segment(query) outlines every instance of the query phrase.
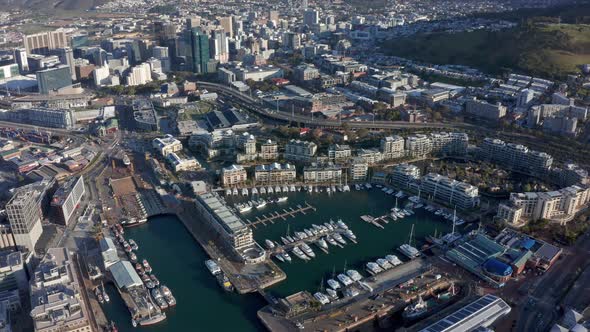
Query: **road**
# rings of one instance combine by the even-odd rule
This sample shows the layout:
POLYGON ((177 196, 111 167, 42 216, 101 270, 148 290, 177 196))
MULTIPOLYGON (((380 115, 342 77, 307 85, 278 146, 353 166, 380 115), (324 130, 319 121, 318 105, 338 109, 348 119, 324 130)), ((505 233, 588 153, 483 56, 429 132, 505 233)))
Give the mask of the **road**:
POLYGON ((0 121, 0 127, 12 128, 21 129, 26 129, 33 130, 39 132, 48 132, 54 135, 61 136, 78 136, 79 132, 72 130, 60 129, 62 128, 43 127, 34 125, 12 122, 0 121))
POLYGON ((330 120, 288 113, 271 109, 264 106, 262 100, 248 95, 226 86, 219 84, 201 81, 197 81, 197 85, 219 95, 235 99, 250 110, 260 116, 271 119, 284 122, 295 122, 310 127, 335 128, 342 127, 345 123, 349 128, 360 129, 411 129, 430 128, 479 129, 474 125, 463 123, 412 123, 400 121, 360 121, 338 120, 330 120))
POLYGON ((522 332, 537 331, 547 331, 561 317, 558 308, 566 294, 567 291, 577 278, 577 271, 581 272, 583 268, 590 264, 590 232, 588 232, 580 237, 574 246, 565 249, 562 258, 551 267, 549 271, 545 273, 531 289, 528 296, 523 298, 519 306, 519 311, 516 328, 516 331, 522 332))

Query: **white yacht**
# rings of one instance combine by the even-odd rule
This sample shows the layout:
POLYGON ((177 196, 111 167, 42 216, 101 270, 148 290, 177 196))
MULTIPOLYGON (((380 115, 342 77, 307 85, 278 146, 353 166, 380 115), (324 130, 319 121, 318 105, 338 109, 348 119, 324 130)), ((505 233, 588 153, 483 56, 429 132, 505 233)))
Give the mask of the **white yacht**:
POLYGON ((358 290, 356 288, 352 287, 348 288, 343 291, 343 295, 346 297, 354 297, 360 294, 358 290))
POLYGON ((288 193, 289 191, 289 187, 285 185, 282 189, 283 193, 288 193))
POLYGON ((258 191, 256 187, 253 187, 251 190, 251 194, 253 195, 257 195, 258 193, 258 191))
POLYGON ((354 270, 349 270, 345 272, 352 280, 356 282, 356 281, 360 281, 362 278, 362 276, 358 271, 354 270))
POLYGON ((373 275, 374 275, 384 271, 383 270, 377 263, 373 262, 370 262, 366 264, 367 270, 369 273, 373 275))
POLYGON ((290 192, 296 192, 296 187, 293 185, 291 185, 290 188, 290 192))
POLYGON ((340 289, 341 287, 340 283, 337 281, 333 279, 328 279, 327 282, 328 285, 331 289, 336 290, 340 289))
POLYGON ((324 249, 328 249, 328 245, 324 239, 321 238, 317 240, 316 243, 318 246, 319 247, 324 249))
POLYGON ((235 188, 232 190, 232 194, 234 195, 238 195, 238 190, 239 189, 235 188))
POLYGON ((338 219, 337 224, 340 228, 344 229, 348 229, 348 226, 341 220, 343 219, 338 219))
POLYGON ((332 236, 336 241, 344 245, 345 244, 347 243, 342 237, 339 233, 334 233, 332 236))
POLYGON ((244 196, 248 196, 248 190, 247 188, 243 188, 242 191, 242 195, 244 196))
POLYGON ((393 265, 389 263, 386 259, 382 258, 380 258, 376 260, 376 262, 379 266, 385 270, 391 269, 393 266, 393 265))
POLYGON ((265 207, 267 203, 266 200, 262 199, 256 202, 256 208, 259 209, 263 208, 265 207))
POLYGON ((288 198, 287 196, 280 196, 282 197, 278 197, 276 202, 278 203, 285 202, 289 199, 288 198))
POLYGON ((215 275, 221 272, 221 270, 219 266, 215 261, 211 260, 207 260, 205 263, 206 267, 207 267, 211 274, 215 275))
POLYGON ((303 260, 309 260, 309 257, 305 255, 301 249, 299 247, 295 246, 292 250, 293 254, 294 254, 299 258, 303 260))
POLYGON ((281 193, 281 187, 277 185, 276 187, 275 185, 275 190, 274 188, 275 193, 281 193))
POLYGON ((301 246, 301 248, 306 255, 313 258, 316 256, 312 249, 306 243, 302 243, 301 246))
POLYGON ((287 262, 291 262, 292 260, 291 256, 290 256, 286 251, 282 253, 283 257, 287 262))
POLYGON ((346 275, 341 273, 337 275, 338 280, 345 286, 348 286, 352 284, 353 282, 353 280, 346 275))
POLYGON ((261 187, 259 191, 261 195, 262 194, 266 194, 266 188, 265 187, 261 187))
POLYGON ((400 252, 401 252, 408 257, 408 258, 413 259, 419 256, 420 256, 420 252, 415 248, 412 246, 408 244, 402 244, 399 248, 400 252))
POLYGON ((337 246, 337 243, 332 237, 328 235, 327 237, 326 235, 326 240, 330 245, 337 246))
POLYGON ((344 235, 352 241, 355 242, 357 238, 355 234, 351 231, 353 230, 347 229, 344 234, 344 235))
POLYGON ((272 187, 273 186, 269 186, 267 189, 267 193, 270 194, 274 193, 274 191, 272 187))
POLYGON ((266 238, 265 243, 268 249, 272 249, 276 247, 275 246, 274 242, 268 239, 267 240, 266 238))
POLYGON ((334 290, 330 288, 328 288, 327 287, 326 292, 330 297, 332 300, 333 301, 337 300, 339 298, 337 292, 334 290))
POLYGON ((324 294, 320 292, 316 292, 314 295, 315 298, 323 305, 329 304, 330 303, 330 299, 324 294))
POLYGON ((397 266, 402 264, 402 262, 397 256, 393 255, 389 255, 385 256, 385 260, 386 258, 388 262, 394 266, 397 266))

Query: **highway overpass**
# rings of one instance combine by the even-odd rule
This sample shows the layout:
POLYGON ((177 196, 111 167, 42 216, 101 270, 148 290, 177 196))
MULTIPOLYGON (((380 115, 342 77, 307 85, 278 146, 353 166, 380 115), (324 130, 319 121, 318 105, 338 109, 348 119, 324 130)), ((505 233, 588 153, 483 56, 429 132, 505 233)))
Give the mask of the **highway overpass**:
POLYGON ((368 121, 330 120, 309 116, 305 116, 298 114, 291 114, 284 112, 274 110, 264 106, 262 100, 240 92, 227 86, 215 83, 200 81, 196 81, 197 85, 210 91, 218 94, 224 97, 234 98, 247 109, 262 117, 280 121, 294 123, 303 125, 307 127, 334 128, 342 127, 345 122, 349 128, 356 129, 418 129, 422 128, 473 129, 477 126, 461 123, 412 123, 400 121, 368 121))

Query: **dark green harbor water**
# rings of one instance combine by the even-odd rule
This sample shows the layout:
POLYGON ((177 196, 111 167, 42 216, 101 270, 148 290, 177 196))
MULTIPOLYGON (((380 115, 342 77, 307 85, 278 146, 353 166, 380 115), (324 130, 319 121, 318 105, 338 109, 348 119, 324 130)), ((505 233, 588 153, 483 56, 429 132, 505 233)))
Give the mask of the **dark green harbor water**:
MULTIPOLYGON (((422 246, 424 237, 435 232, 447 232, 450 228, 449 223, 423 209, 415 210, 416 214, 386 225, 383 230, 360 220, 360 215, 369 214, 376 217, 387 213, 395 204, 395 197, 384 194, 381 190, 375 188, 370 191, 353 191, 349 193, 336 193, 330 196, 325 193, 308 194, 301 192, 288 194, 289 201, 279 204, 269 204, 261 211, 251 211, 243 217, 252 220, 257 216, 307 202, 316 207, 317 212, 309 211, 304 215, 298 214, 296 218, 280 219, 271 224, 254 229, 255 239, 263 245, 265 238, 277 241, 288 232, 301 231, 313 224, 319 224, 340 218, 355 232, 359 244, 348 243, 344 248, 330 247, 330 255, 323 254, 315 245, 310 245, 318 257, 310 261, 303 262, 293 255, 293 263, 278 263, 287 274, 287 280, 270 289, 282 297, 301 290, 315 291, 320 288, 321 281, 331 277, 334 269, 339 274, 345 267, 357 269, 362 275, 367 275, 364 264, 391 253, 405 259, 395 248, 407 241, 411 227, 414 223, 415 245, 422 246)), ((151 218, 147 224, 136 228, 126 229, 125 237, 134 239, 139 244, 138 257, 148 259, 160 281, 170 288, 177 300, 177 307, 167 311, 168 320, 155 326, 138 328, 153 331, 263 331, 264 327, 258 321, 255 312, 267 303, 257 295, 239 295, 222 291, 203 263, 209 258, 176 217, 170 215, 151 218)), ((111 302, 103 306, 108 319, 115 321, 120 331, 132 331, 129 313, 113 286, 108 286, 111 302)), ((246 199, 241 197, 227 199, 230 203, 246 199)), ((400 208, 406 202, 399 201, 400 208)))

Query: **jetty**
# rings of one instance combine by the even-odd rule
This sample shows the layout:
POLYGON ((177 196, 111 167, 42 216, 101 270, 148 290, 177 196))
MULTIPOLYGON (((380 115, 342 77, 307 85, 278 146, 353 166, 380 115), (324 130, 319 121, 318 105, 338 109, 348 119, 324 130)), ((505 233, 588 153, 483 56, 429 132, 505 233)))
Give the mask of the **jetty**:
POLYGON ((382 220, 383 217, 375 218, 369 215, 364 215, 360 217, 361 219, 362 220, 375 226, 379 228, 384 229, 384 226, 378 223, 378 220, 382 220))
POLYGON ((313 206, 306 202, 304 206, 300 205, 283 209, 282 212, 272 212, 268 214, 264 214, 260 217, 256 217, 255 220, 246 219, 245 221, 251 226, 255 228, 260 225, 266 226, 267 223, 274 224, 275 221, 279 219, 285 220, 289 217, 293 218, 299 213, 305 215, 308 210, 316 211, 317 209, 313 206))

